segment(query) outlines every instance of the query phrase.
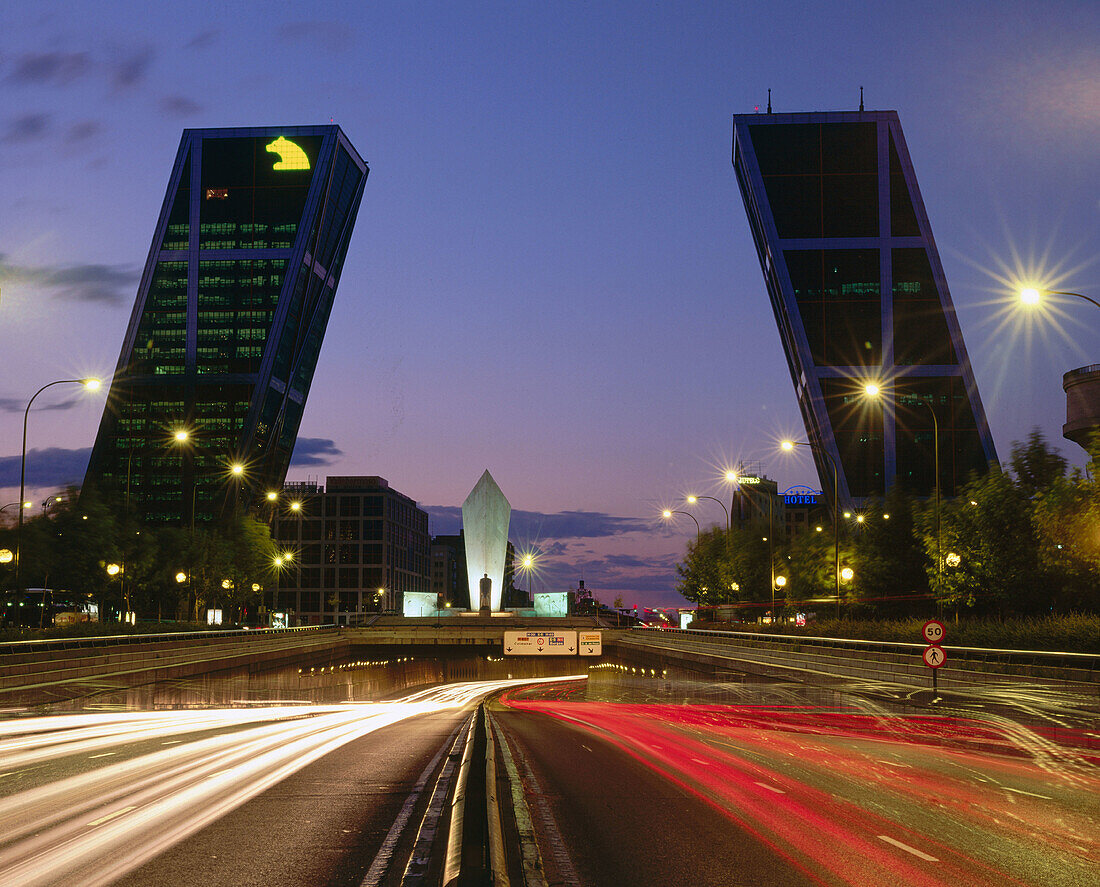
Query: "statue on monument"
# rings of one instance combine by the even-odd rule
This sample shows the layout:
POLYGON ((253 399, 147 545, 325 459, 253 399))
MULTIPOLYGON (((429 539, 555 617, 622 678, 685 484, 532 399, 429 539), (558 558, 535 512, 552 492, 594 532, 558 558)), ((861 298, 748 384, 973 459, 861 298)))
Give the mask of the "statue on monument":
POLYGON ((479 582, 480 602, 480 611, 482 615, 489 615, 492 610, 492 597, 491 593, 492 587, 492 580, 486 573, 479 582))

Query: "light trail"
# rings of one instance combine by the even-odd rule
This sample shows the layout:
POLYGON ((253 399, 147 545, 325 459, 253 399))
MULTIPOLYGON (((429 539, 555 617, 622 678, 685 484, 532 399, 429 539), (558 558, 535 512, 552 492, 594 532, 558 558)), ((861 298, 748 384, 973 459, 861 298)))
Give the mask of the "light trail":
POLYGON ((1100 883, 1100 759, 1082 731, 1062 732, 1063 745, 1004 719, 985 721, 956 717, 915 716, 890 718, 816 709, 811 706, 753 706, 624 704, 516 698, 507 693, 502 701, 514 709, 550 715, 598 736, 703 801, 820 883, 963 885, 1077 884, 1081 875, 1090 871, 1100 883))
POLYGON ((100 758, 89 770, 0 798, 0 883, 7 887, 41 887, 77 884, 92 887, 108 884, 331 751, 396 722, 436 712, 470 707, 493 691, 541 681, 537 679, 460 683, 421 691, 394 702, 315 706, 298 705, 193 711, 122 713, 21 718, 0 723, 0 771, 76 757, 87 762, 93 752, 109 747, 122 753, 126 746, 199 732, 222 731, 145 753, 140 749, 129 759, 100 758))

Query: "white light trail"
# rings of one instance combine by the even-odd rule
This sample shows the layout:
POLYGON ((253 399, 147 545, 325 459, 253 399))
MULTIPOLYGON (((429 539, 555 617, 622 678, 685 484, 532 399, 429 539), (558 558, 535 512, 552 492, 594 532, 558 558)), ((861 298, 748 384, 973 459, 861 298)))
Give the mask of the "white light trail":
POLYGON ((224 731, 124 759, 97 759, 94 769, 0 798, 0 882, 7 887, 34 887, 78 883, 85 887, 105 886, 329 752, 392 723, 432 712, 469 707, 493 691, 512 686, 560 680, 564 678, 457 683, 415 693, 399 701, 325 706, 280 706, 192 711, 95 714, 16 719, 0 723, 0 771, 77 756, 110 748, 124 755, 127 745, 203 731, 224 731))

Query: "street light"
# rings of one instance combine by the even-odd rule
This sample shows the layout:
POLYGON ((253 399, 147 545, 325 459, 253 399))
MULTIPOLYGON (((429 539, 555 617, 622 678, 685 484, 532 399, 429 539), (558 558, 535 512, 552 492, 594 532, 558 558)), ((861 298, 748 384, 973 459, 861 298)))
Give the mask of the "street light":
POLYGON ((681 515, 688 516, 696 524, 697 530, 697 548, 700 543, 701 529, 698 520, 691 514, 689 512, 666 509, 662 511, 662 517, 666 520, 672 519, 673 515, 681 515))
POLYGON ((721 507, 726 518, 727 525, 726 530, 727 550, 731 543, 731 514, 722 501, 714 497, 708 496, 702 496, 688 495, 685 500, 690 504, 697 504, 699 499, 705 499, 716 502, 721 507))
MULTIPOLYGON (((278 607, 278 600, 277 596, 280 583, 281 575, 284 569, 289 567, 293 560, 292 553, 288 551, 274 555, 272 561, 276 579, 272 594, 272 613, 278 607)), ((261 596, 261 604, 266 607, 266 605, 261 596)))
POLYGON ((772 583, 771 596, 771 617, 774 624, 775 620, 775 593, 776 589, 783 590, 787 583, 787 578, 783 574, 775 577, 772 583))
POLYGON ((524 582, 528 585, 528 589, 532 596, 534 595, 534 585, 533 580, 538 568, 539 557, 533 550, 522 553, 519 565, 519 569, 524 575, 524 582))
POLYGON ((792 452, 796 446, 805 446, 827 458, 833 470, 834 487, 833 504, 834 546, 834 574, 837 615, 838 621, 841 614, 839 550, 839 471, 836 462, 831 454, 826 450, 807 441, 797 441, 785 440, 781 442, 781 449, 787 452, 792 452))
POLYGON ((16 588, 19 589, 19 582, 21 562, 20 555, 20 547, 23 522, 23 513, 27 506, 25 499, 25 479, 27 427, 30 408, 37 396, 50 387, 60 384, 79 384, 89 391, 96 391, 100 386, 100 380, 92 377, 82 379, 72 379, 58 380, 48 383, 40 388, 30 399, 25 410, 23 423, 20 486, 19 502, 24 503, 18 511, 18 517, 15 558, 15 572, 16 588))
MULTIPOLYGON (((127 624, 135 624, 135 618, 132 613, 128 594, 120 578, 120 592, 122 597, 124 612, 121 620, 127 624)), ((122 575, 124 571, 122 565, 115 563, 109 563, 105 565, 105 571, 109 577, 113 579, 122 575)))
POLYGON ((1051 295, 1076 297, 1091 303, 1100 309, 1100 302, 1089 296, 1080 293, 1065 291, 1042 290, 1032 287, 1024 288, 1019 291, 1019 297, 1022 302, 1027 305, 1038 305, 1042 301, 1043 297, 1051 295))
MULTIPOLYGON (((19 505, 19 502, 14 502, 0 507, 0 512, 19 505)), ((29 501, 23 502, 23 507, 27 508, 31 507, 33 503, 29 501)))
MULTIPOLYGON (((912 395, 928 409, 932 416, 934 429, 934 473, 937 573, 938 577, 942 575, 941 535, 941 488, 940 467, 938 418, 931 398, 924 395, 912 395)), ((869 383, 864 386, 864 392, 868 397, 877 398, 881 392, 879 386, 873 383, 869 383)))

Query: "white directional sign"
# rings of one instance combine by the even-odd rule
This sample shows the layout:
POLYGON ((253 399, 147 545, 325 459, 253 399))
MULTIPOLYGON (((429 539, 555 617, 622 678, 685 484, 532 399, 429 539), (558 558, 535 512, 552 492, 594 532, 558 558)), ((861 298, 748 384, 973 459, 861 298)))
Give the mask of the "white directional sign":
POLYGON ((938 669, 946 662, 946 656, 942 648, 933 645, 926 648, 922 654, 922 659, 927 666, 933 669, 938 669))
POLYGON ((533 631, 505 631, 503 644, 505 655, 567 656, 578 655, 577 631, 533 631))
POLYGON ((922 627, 922 636, 927 643, 935 645, 941 645, 945 637, 945 629, 944 624, 936 620, 928 620, 922 627))
POLYGON ((602 655, 602 632, 598 631, 586 632, 582 631, 578 633, 578 641, 579 655, 584 656, 598 656, 602 655))

